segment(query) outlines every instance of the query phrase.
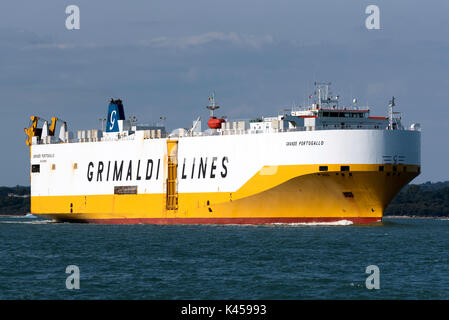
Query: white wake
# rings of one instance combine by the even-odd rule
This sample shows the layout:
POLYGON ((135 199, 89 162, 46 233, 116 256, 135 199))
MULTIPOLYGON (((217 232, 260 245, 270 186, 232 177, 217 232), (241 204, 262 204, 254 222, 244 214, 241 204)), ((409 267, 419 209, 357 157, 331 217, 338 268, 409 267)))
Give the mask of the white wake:
POLYGON ((352 221, 346 220, 338 220, 340 221, 326 222, 313 222, 293 223, 273 223, 273 225, 290 226, 346 226, 351 225, 354 223, 352 221))

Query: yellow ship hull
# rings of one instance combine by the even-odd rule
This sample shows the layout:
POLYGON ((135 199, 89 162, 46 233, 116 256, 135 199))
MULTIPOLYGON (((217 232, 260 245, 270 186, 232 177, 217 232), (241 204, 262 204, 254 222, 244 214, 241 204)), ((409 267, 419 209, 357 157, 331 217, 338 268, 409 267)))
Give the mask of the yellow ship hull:
POLYGON ((175 206, 165 193, 124 195, 48 196, 32 196, 31 201, 31 213, 59 221, 128 224, 139 223, 162 224, 243 224, 325 222, 347 220, 357 223, 369 223, 381 221, 386 207, 400 190, 409 182, 420 173, 420 165, 360 164, 344 165, 350 167, 350 171, 342 171, 341 164, 327 164, 328 170, 323 172, 318 165, 265 166, 236 192, 190 193, 178 193, 175 206))

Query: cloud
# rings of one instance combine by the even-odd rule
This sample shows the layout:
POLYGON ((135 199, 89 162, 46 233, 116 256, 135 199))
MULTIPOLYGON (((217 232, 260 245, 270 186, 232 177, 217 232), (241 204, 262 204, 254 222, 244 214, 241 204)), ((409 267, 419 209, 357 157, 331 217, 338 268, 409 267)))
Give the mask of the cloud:
POLYGON ((10 47, 14 48, 18 46, 29 45, 39 45, 48 44, 52 42, 52 40, 49 36, 45 36, 39 35, 31 31, 19 29, 7 28, 0 28, 0 45, 3 47, 10 47))
POLYGON ((180 79, 186 82, 190 83, 194 83, 198 80, 199 76, 199 73, 197 68, 191 67, 186 72, 182 72, 180 75, 180 79))
POLYGON ((234 32, 227 33, 217 32, 209 32, 204 34, 179 37, 160 37, 154 38, 148 41, 141 41, 140 44, 155 47, 175 47, 184 48, 204 45, 216 41, 228 42, 235 45, 252 47, 255 48, 259 48, 265 45, 270 45, 274 43, 274 38, 270 35, 259 36, 255 35, 238 34, 234 32))
MULTIPOLYGON (((264 46, 276 44, 273 38, 271 35, 258 35, 238 34, 234 32, 227 33, 219 32, 209 32, 204 34, 175 37, 169 37, 163 36, 157 37, 147 40, 139 40, 128 43, 123 43, 118 46, 122 46, 162 48, 190 48, 202 46, 215 42, 229 43, 235 46, 242 47, 247 47, 259 49, 264 46)), ((116 47, 117 45, 106 43, 65 43, 36 41, 34 42, 25 42, 22 49, 57 49, 62 50, 80 48, 90 49, 101 48, 109 48, 116 47)))

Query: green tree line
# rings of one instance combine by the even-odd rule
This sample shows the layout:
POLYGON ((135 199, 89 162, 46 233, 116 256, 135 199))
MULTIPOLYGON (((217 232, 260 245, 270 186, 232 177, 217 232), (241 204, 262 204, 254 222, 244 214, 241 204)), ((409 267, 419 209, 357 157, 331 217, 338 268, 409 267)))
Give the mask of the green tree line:
POLYGON ((448 182, 430 183, 429 182, 419 185, 409 185, 402 190, 393 200, 387 208, 385 215, 406 216, 433 216, 438 217, 445 216, 449 216, 449 180, 448 182))
POLYGON ((30 197, 19 197, 25 195, 30 196, 30 187, 22 186, 16 186, 14 187, 0 187, 0 214, 6 215, 7 214, 25 214, 30 212, 30 197), (13 196, 9 196, 12 194, 13 196))

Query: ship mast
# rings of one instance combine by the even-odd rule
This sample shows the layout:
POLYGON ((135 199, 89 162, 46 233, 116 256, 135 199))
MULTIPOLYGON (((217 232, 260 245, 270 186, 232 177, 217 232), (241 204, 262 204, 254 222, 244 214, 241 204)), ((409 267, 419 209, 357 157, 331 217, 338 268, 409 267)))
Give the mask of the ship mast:
POLYGON ((389 129, 392 130, 393 130, 393 108, 395 105, 395 98, 393 95, 392 99, 389 104, 389 129))
POLYGON ((211 104, 205 107, 210 110, 210 117, 214 117, 214 110, 215 110, 221 107, 217 105, 216 106, 215 99, 215 90, 212 95, 209 98, 211 104))
POLYGON ((223 118, 221 119, 217 119, 214 115, 214 110, 220 108, 215 102, 215 90, 212 95, 209 98, 210 103, 206 108, 210 110, 210 117, 208 123, 209 128, 212 129, 220 129, 222 124, 222 123, 226 122, 223 118))
POLYGON ((315 92, 318 96, 318 102, 317 107, 320 108, 322 107, 322 104, 327 104, 329 107, 329 104, 334 103, 338 106, 338 102, 339 96, 334 97, 329 95, 332 93, 330 93, 329 88, 331 84, 331 82, 315 82, 314 84, 316 88, 315 92))

